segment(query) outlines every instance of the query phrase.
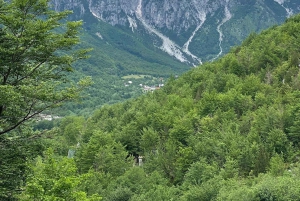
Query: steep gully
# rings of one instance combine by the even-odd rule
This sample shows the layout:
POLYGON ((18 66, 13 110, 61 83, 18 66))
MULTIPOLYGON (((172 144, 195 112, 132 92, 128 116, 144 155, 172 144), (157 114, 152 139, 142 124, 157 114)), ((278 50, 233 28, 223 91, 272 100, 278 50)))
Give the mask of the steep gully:
MULTIPOLYGON (((202 63, 201 60, 187 50, 187 47, 185 52, 182 48, 174 42, 167 37, 165 36, 154 28, 149 25, 143 20, 142 5, 142 0, 139 0, 139 4, 138 5, 135 13, 137 18, 143 25, 147 30, 156 35, 160 38, 163 42, 162 46, 159 48, 166 52, 170 55, 173 56, 180 61, 189 63, 187 59, 183 54, 182 52, 183 52, 195 59, 199 62, 202 63)), ((188 43, 187 46, 188 48, 188 43)))
POLYGON ((174 42, 152 27, 145 22, 142 17, 142 0, 139 0, 139 3, 136 10, 136 14, 137 18, 141 21, 144 27, 149 31, 153 33, 162 39, 163 43, 161 47, 159 48, 166 52, 170 55, 173 56, 180 61, 189 63, 187 59, 184 57, 183 53, 192 57, 195 61, 199 62, 195 64, 193 63, 191 64, 194 66, 201 64, 202 64, 202 60, 190 52, 188 48, 195 35, 197 32, 202 26, 206 20, 206 13, 201 11, 197 9, 198 14, 200 21, 200 23, 193 32, 186 43, 184 44, 182 48, 174 42))
POLYGON ((180 49, 181 49, 178 45, 167 37, 162 34, 158 31, 149 25, 143 20, 142 5, 142 0, 139 0, 139 3, 135 12, 138 19, 148 31, 156 35, 160 38, 162 39, 163 43, 161 47, 159 48, 166 52, 170 55, 175 57, 177 59, 182 62, 187 62, 189 61, 185 58, 180 49))
POLYGON ((285 0, 273 0, 276 2, 285 9, 287 13, 287 17, 291 17, 289 16, 293 15, 293 11, 286 7, 284 5, 285 0))
MULTIPOLYGON (((197 60, 200 63, 198 64, 202 64, 202 63, 201 59, 197 57, 190 52, 188 48, 189 48, 189 45, 193 39, 196 33, 202 26, 206 20, 206 12, 202 12, 197 6, 196 8, 198 15, 199 20, 200 18, 200 23, 193 32, 192 34, 186 43, 184 44, 182 49, 186 54, 191 55, 193 59, 197 60)), ((195 3, 195 0, 192 1, 195 3)))
POLYGON ((220 27, 229 20, 230 20, 232 16, 228 8, 228 4, 229 0, 226 1, 225 11, 224 9, 225 13, 225 17, 222 20, 220 24, 217 26, 217 30, 219 34, 219 45, 220 51, 217 56, 212 59, 211 61, 213 61, 222 55, 223 51, 222 45, 223 37, 223 33, 220 28, 222 28, 220 27))

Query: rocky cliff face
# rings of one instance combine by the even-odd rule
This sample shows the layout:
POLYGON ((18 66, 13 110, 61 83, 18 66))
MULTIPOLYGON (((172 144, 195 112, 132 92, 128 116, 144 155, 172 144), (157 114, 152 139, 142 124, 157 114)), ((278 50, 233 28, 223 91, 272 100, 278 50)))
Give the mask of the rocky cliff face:
POLYGON ((85 18, 87 22, 91 18, 96 18, 113 26, 122 26, 131 30, 132 34, 137 34, 143 30, 143 31, 152 36, 152 41, 148 41, 153 43, 159 48, 180 61, 195 65, 207 60, 214 60, 230 49, 230 47, 239 44, 250 32, 257 32, 270 26, 283 22, 285 18, 300 11, 300 0, 259 0, 255 1, 243 0, 141 0, 53 0, 54 8, 58 10, 69 9, 73 10, 77 18, 85 18))

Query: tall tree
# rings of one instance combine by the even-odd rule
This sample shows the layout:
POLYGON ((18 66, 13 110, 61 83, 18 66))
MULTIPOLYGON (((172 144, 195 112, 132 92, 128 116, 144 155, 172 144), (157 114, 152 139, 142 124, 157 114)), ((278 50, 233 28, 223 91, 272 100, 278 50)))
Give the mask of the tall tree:
POLYGON ((73 70, 72 63, 79 59, 86 58, 87 49, 75 49, 73 46, 79 43, 79 39, 78 34, 81 21, 67 21, 66 18, 70 12, 69 11, 57 12, 49 8, 50 0, 0 0, 0 135, 15 129, 25 122, 31 119, 45 110, 57 106, 63 102, 77 97, 82 89, 90 84, 90 79, 85 79, 74 85, 70 84, 66 79, 66 75, 73 70))

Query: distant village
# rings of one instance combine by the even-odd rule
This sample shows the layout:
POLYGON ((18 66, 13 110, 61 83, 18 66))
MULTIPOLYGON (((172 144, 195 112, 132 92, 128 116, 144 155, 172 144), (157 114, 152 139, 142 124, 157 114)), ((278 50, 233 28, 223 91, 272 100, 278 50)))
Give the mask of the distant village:
POLYGON ((36 120, 37 118, 37 121, 45 120, 50 121, 61 118, 61 117, 53 115, 44 114, 40 113, 42 114, 37 115, 36 120))
POLYGON ((164 86, 164 84, 160 84, 156 86, 155 86, 140 85, 142 88, 144 93, 151 92, 152 92, 159 89, 164 86))
MULTIPOLYGON (((150 86, 142 84, 139 84, 139 85, 141 88, 143 92, 143 93, 152 92, 159 89, 165 85, 162 83, 159 84, 150 86)), ((134 83, 132 81, 128 81, 124 83, 124 86, 127 87, 131 85, 132 84, 134 83)))

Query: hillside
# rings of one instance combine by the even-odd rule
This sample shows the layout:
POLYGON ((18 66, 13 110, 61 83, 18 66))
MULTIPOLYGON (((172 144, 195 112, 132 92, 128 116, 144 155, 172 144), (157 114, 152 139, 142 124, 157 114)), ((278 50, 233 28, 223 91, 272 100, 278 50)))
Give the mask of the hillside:
POLYGON ((78 72, 72 79, 76 80, 87 75, 93 78, 94 84, 87 93, 81 104, 69 104, 57 113, 62 116, 74 113, 87 116, 96 108, 105 104, 112 104, 136 97, 142 94, 141 84, 153 86, 158 85, 161 79, 165 80, 172 75, 180 75, 202 62, 215 60, 226 53, 233 47, 240 44, 250 33, 258 33, 269 27, 283 23, 287 17, 299 12, 300 4, 299 0, 290 0, 238 1, 225 1, 221 0, 203 1, 185 1, 131 0, 125 1, 121 0, 111 1, 62 0, 58 1, 52 0, 53 8, 57 10, 73 10, 74 14, 69 19, 84 20, 81 38, 83 47, 93 48, 90 59, 78 63, 74 66, 78 72), (124 87, 129 80, 134 83, 129 87, 124 87), (134 80, 130 77, 140 77, 134 80), (124 75, 128 79, 123 79, 124 75))
POLYGON ((140 84, 152 86, 160 84, 162 79, 165 80, 172 75, 181 74, 192 68, 170 57, 166 53, 158 52, 152 47, 145 46, 144 42, 128 33, 128 31, 114 28, 107 24, 102 22, 88 26, 84 26, 84 30, 82 30, 81 37, 82 43, 77 47, 82 48, 94 48, 89 54, 91 58, 80 61, 74 64, 76 71, 71 79, 76 81, 85 76, 91 76, 93 80, 93 84, 86 92, 81 102, 76 104, 72 103, 65 105, 63 110, 55 111, 56 114, 64 116, 74 113, 81 115, 90 115, 94 109, 105 104, 111 104, 124 101, 128 99, 136 97, 142 94, 143 90, 140 84), (127 87, 128 81, 134 82, 127 87))
POLYGON ((64 197, 63 192, 84 192, 88 196, 99 195, 105 200, 139 201, 180 200, 184 201, 213 200, 295 200, 300 198, 299 184, 300 179, 299 146, 300 139, 299 120, 300 76, 299 72, 300 56, 300 14, 287 20, 285 24, 273 27, 258 34, 252 34, 243 43, 218 60, 206 63, 185 73, 178 78, 171 77, 163 88, 122 103, 102 107, 86 120, 82 117, 69 117, 62 120, 56 127, 45 135, 54 139, 40 139, 43 143, 51 146, 54 151, 48 150, 42 158, 37 159, 31 169, 31 173, 24 188, 23 197, 40 199, 46 196, 41 189, 46 189, 49 182, 56 185, 56 191, 46 191, 47 196, 64 197), (74 185, 59 185, 58 181, 68 184, 74 180, 74 185), (70 158, 75 151, 74 158, 66 159, 68 149, 70 158), (57 174, 52 175, 50 170, 57 170, 57 174))
POLYGON ((109 1, 111 0, 95 1, 77 0, 73 1, 65 0, 60 1, 52 0, 54 9, 59 10, 70 9, 74 11, 73 18, 78 19, 84 19, 86 26, 86 33, 93 35, 101 35, 103 40, 115 45, 133 56, 137 56, 141 59, 147 60, 159 56, 155 54, 164 52, 175 59, 190 66, 214 59, 229 51, 230 47, 238 45, 252 32, 258 32, 273 25, 282 23, 286 18, 300 11, 300 3, 296 0, 281 0, 245 1, 211 0, 197 1, 177 0, 173 1, 163 0, 121 0, 109 1), (141 43, 134 42, 131 37, 138 39, 141 43), (144 48, 153 53, 148 55, 144 48), (115 32, 127 32, 121 35, 115 32))

